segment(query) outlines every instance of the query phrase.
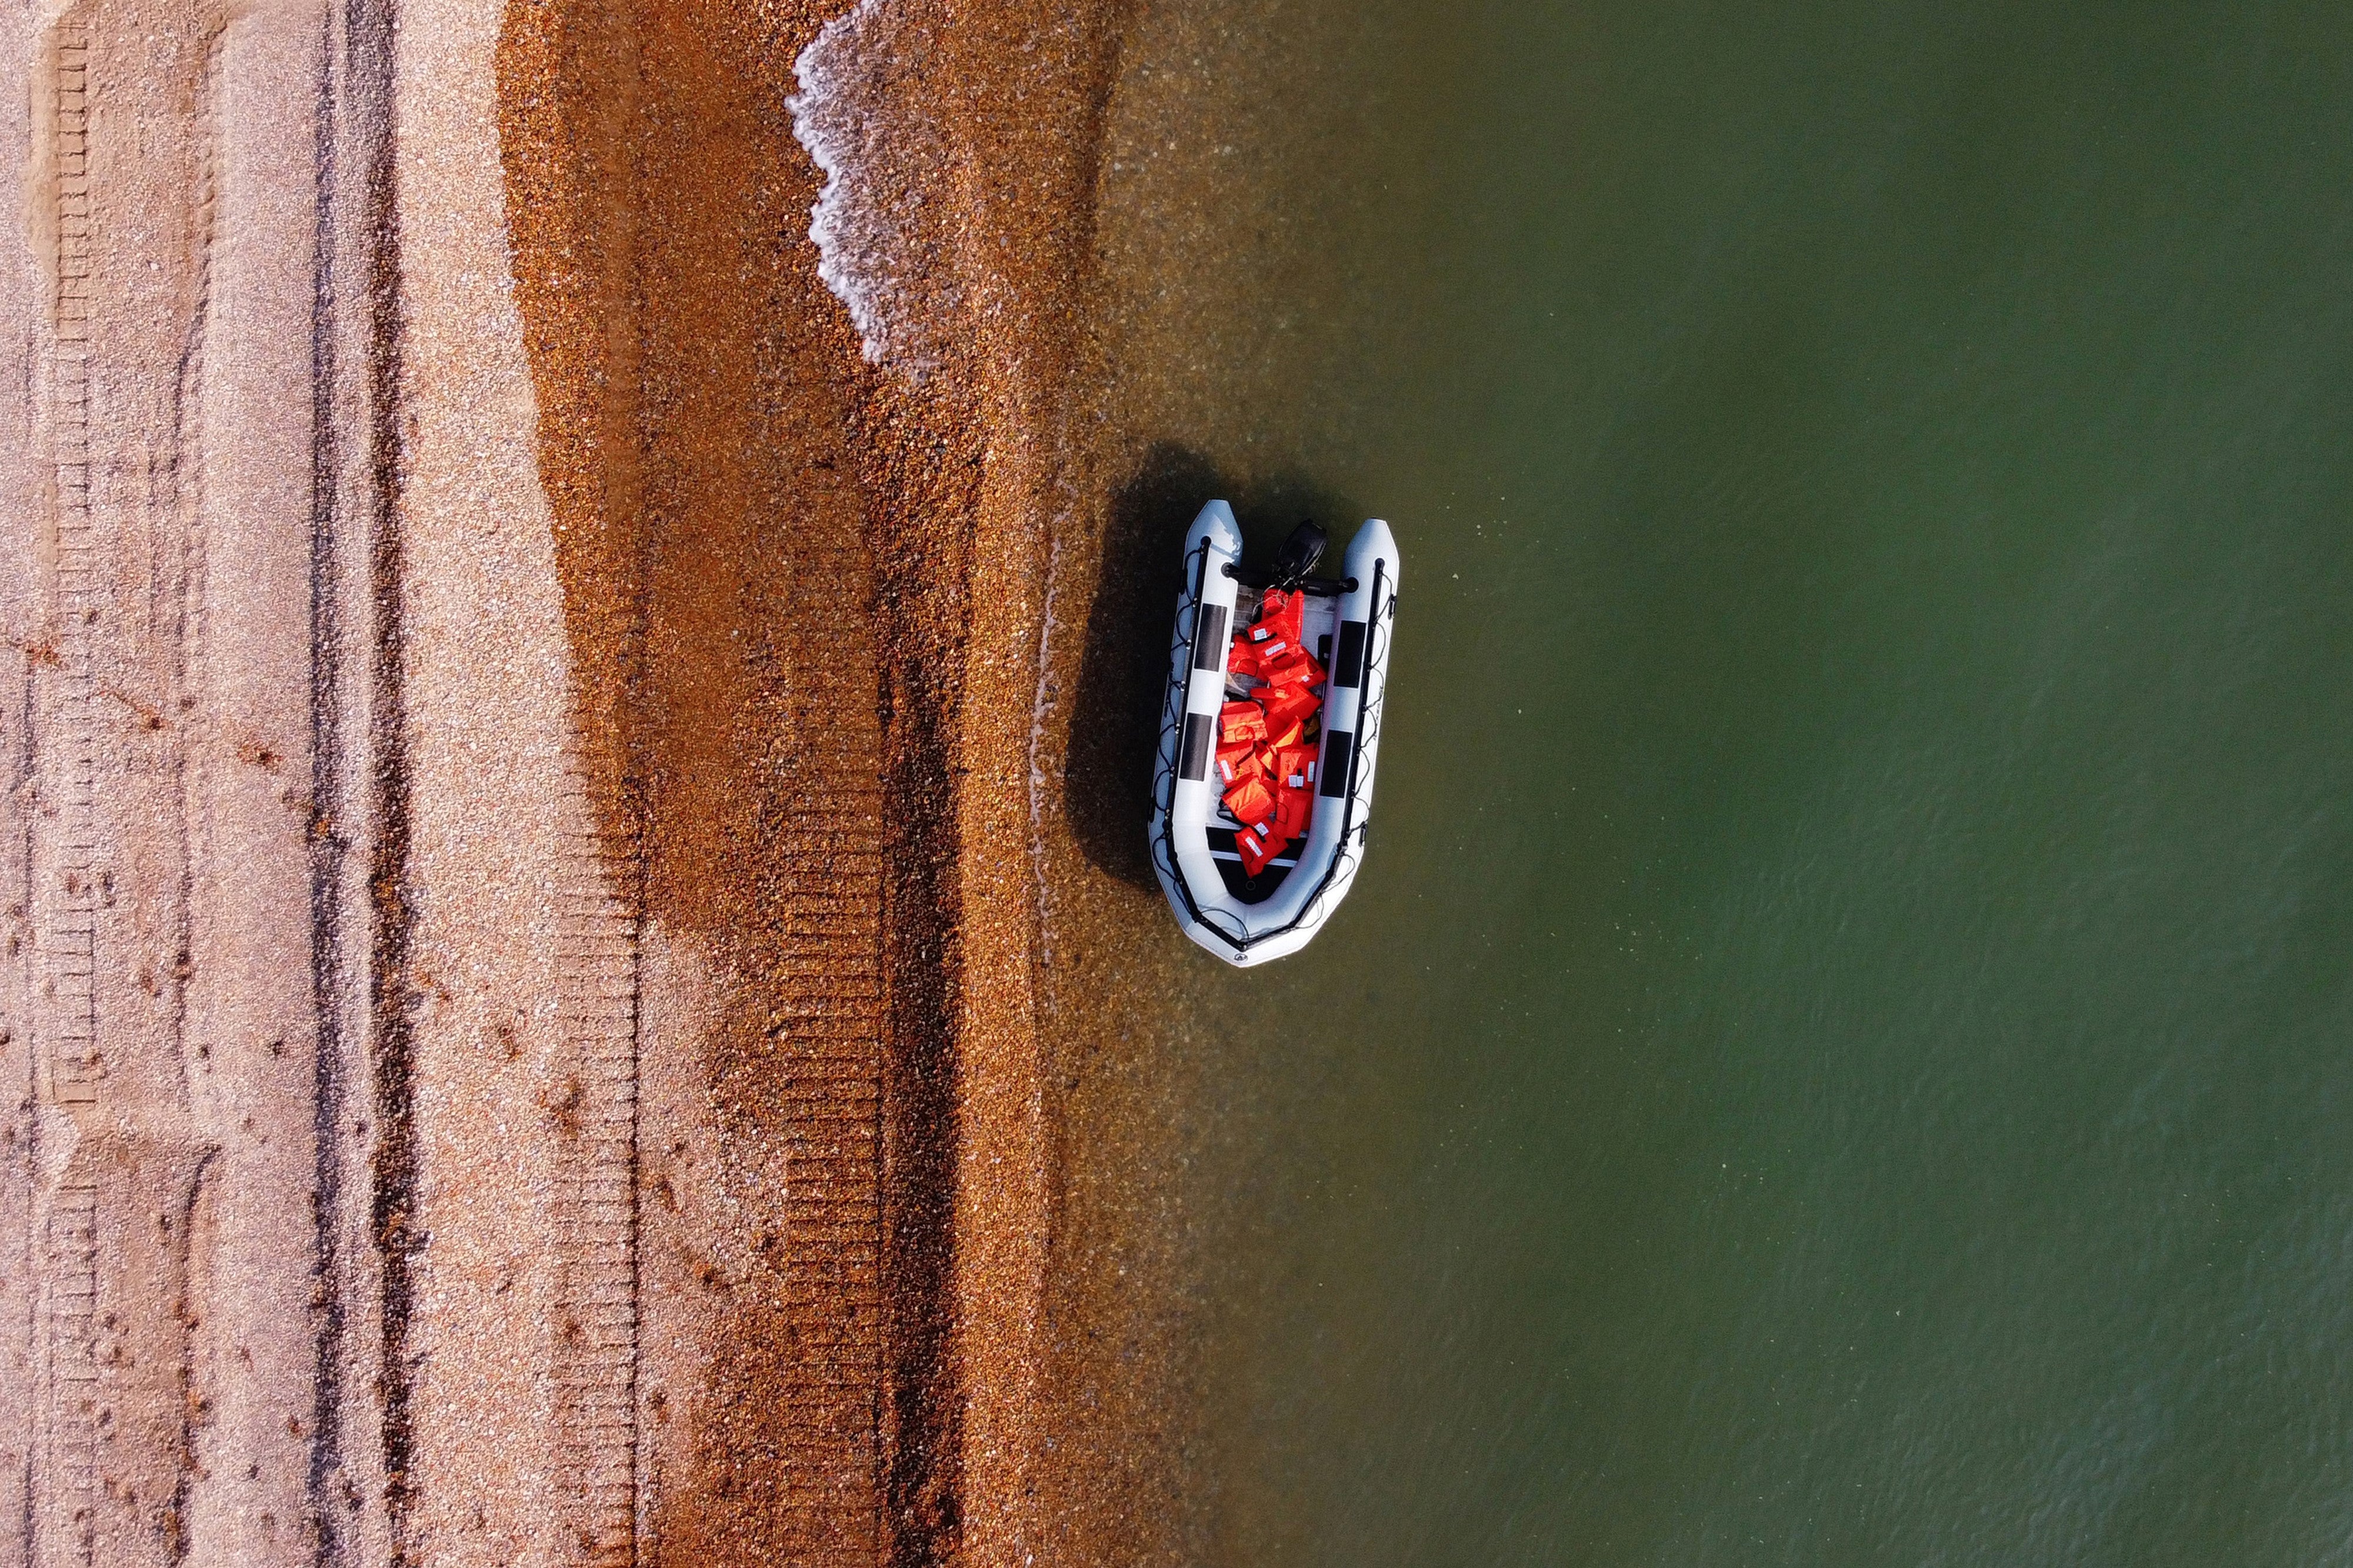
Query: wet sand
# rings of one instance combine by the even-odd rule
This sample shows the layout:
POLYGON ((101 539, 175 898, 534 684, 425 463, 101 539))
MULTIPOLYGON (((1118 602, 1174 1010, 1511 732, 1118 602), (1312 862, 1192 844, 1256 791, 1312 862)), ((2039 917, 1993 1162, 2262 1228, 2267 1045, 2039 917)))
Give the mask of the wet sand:
MULTIPOLYGON (((681 5, 597 18, 557 7, 512 14, 501 60, 507 169, 521 287, 575 640, 609 706, 579 722, 610 726, 621 784, 605 806, 608 843, 643 845, 648 930, 667 929, 722 999, 699 1026, 658 1046, 696 1087, 648 1147, 712 1152, 723 1165, 782 1135, 774 1181, 729 1180, 724 1215, 647 1208, 647 1251, 675 1245, 681 1261, 747 1224, 773 1223, 783 1246, 757 1266, 791 1294, 848 1257, 880 1259, 870 1293, 770 1310, 740 1286, 675 1298, 668 1340, 683 1351, 658 1532, 704 1558, 1018 1562, 1030 1555, 1039 1441, 1038 1342, 1050 1191, 1036 1028, 1038 872, 1032 861, 1032 742, 1050 521, 1067 510, 1076 324, 1091 241, 1092 144, 1114 40, 1109 16, 895 15, 909 113, 936 114, 937 163, 904 172, 944 226, 937 340, 965 345, 914 376, 867 365, 803 230, 818 180, 785 115, 796 60, 826 14, 681 5), (800 1124, 876 1129, 854 1183, 860 1202, 816 1226, 792 1213, 800 1124), (860 984, 809 983, 810 933, 841 943, 860 984), (826 1419, 817 1386, 870 1390, 856 1421, 826 1419), (794 1476, 797 1463, 838 1479, 813 1500, 794 1476), (873 1312, 871 1335, 828 1331, 873 1312)), ((669 984, 647 973, 649 1012, 669 984)))

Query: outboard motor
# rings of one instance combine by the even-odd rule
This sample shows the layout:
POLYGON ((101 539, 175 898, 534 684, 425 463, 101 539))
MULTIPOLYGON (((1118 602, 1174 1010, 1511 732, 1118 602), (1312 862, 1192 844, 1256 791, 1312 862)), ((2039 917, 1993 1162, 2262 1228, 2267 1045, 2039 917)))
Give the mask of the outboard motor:
POLYGON ((1312 520, 1303 520, 1278 552, 1272 574, 1272 586, 1286 591, 1294 590, 1313 574, 1326 549, 1327 536, 1324 531, 1312 520))

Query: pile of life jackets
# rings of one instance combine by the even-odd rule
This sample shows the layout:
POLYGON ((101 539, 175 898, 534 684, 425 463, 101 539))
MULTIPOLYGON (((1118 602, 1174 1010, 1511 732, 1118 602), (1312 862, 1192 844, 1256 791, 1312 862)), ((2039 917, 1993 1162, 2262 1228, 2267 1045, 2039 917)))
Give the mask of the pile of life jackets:
POLYGON ((1242 699, 1222 704, 1216 762, 1228 811, 1241 826, 1236 838, 1244 869, 1252 878, 1309 828, 1314 807, 1318 721, 1326 671, 1300 643, 1303 608, 1302 595, 1271 588, 1263 596, 1256 621, 1234 637, 1228 667, 1229 681, 1255 681, 1242 699))

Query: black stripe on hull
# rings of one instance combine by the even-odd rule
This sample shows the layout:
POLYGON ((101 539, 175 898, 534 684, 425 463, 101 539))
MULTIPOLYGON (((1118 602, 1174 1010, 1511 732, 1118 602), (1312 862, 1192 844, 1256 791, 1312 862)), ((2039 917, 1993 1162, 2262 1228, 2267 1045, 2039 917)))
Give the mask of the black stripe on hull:
POLYGON ((1183 780, 1190 782, 1206 778, 1213 748, 1215 720, 1209 715, 1187 712, 1185 720, 1180 773, 1183 780))
POLYGON ((1354 756, 1353 736, 1350 731, 1340 730, 1327 731, 1318 789, 1322 798, 1342 798, 1347 795, 1351 782, 1354 756))
POLYGON ((1350 620, 1342 622, 1336 659, 1332 667, 1335 687, 1344 689, 1356 689, 1360 685, 1364 672, 1366 622, 1350 620))
POLYGON ((1197 670, 1218 670, 1222 668, 1227 648, 1226 628, 1228 610, 1223 605, 1202 605, 1198 624, 1193 656, 1193 668, 1197 670))

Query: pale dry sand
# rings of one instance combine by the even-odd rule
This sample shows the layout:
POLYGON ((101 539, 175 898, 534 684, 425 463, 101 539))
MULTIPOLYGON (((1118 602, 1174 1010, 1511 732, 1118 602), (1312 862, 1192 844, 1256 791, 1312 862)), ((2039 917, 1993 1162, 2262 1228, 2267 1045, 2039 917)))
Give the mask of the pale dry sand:
POLYGON ((0 1560, 37 1563, 308 1562, 325 1542, 381 1542, 381 1472, 342 1443, 370 1362, 354 1331, 373 1297, 357 1191, 371 1132, 347 1072, 366 1003, 341 949, 365 923, 364 845, 346 814, 367 715, 346 710, 372 647, 364 563, 373 511, 328 424, 356 395, 342 348, 370 337, 364 286, 352 266, 365 220, 324 166, 344 128, 321 116, 344 66, 324 6, 289 3, 237 9, 111 0, 53 11, 10 6, 3 31, 32 113, 6 123, 15 212, 1 307, 20 368, 7 396, 8 874, 6 1269, 0 1560))

